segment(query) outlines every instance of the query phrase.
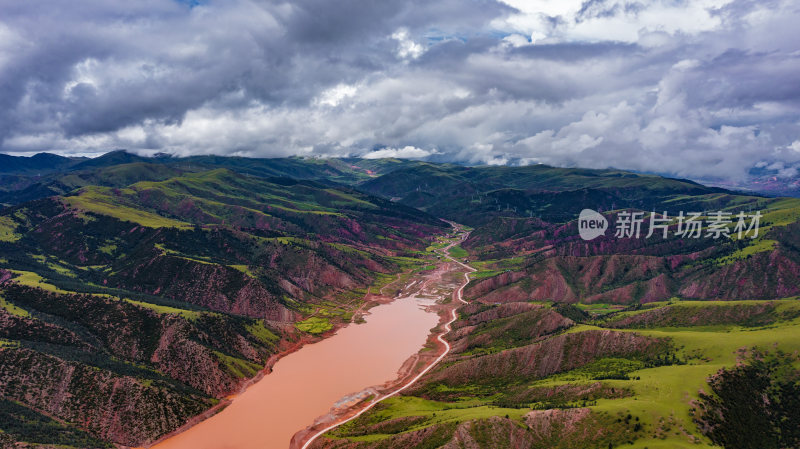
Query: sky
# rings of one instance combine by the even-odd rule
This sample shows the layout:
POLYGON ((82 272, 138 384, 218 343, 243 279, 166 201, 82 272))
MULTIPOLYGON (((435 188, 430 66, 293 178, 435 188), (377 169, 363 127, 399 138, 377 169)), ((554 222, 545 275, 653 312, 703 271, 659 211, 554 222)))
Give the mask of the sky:
POLYGON ((800 3, 788 0, 664 0, 660 1, 574 0, 344 0, 250 1, 236 0, 36 1, 0 0, 0 152, 24 155, 42 151, 79 155, 99 154, 116 149, 184 155, 408 157, 473 164, 543 164, 597 168, 612 167, 691 178, 745 179, 753 168, 769 168, 783 178, 797 177, 800 157, 800 3))

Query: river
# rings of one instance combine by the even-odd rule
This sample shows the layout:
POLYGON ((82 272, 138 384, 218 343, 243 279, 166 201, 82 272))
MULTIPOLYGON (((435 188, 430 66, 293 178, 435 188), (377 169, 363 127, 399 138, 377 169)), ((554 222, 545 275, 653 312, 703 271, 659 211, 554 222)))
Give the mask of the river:
POLYGON ((286 449, 293 435, 313 423, 316 418, 328 413, 333 405, 348 395, 396 379, 400 365, 424 346, 432 328, 437 325, 439 318, 437 314, 427 310, 422 306, 431 304, 431 300, 408 296, 371 308, 363 324, 352 324, 339 330, 335 335, 316 343, 307 345, 277 361, 271 372, 233 399, 230 405, 214 416, 154 446, 154 449, 286 449))

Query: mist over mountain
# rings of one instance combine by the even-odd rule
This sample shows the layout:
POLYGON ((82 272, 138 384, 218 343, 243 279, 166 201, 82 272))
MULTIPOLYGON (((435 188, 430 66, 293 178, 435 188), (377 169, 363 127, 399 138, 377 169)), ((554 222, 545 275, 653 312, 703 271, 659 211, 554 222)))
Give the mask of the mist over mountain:
POLYGON ((410 157, 469 164, 544 164, 567 167, 612 168, 658 173, 676 177, 746 183, 754 167, 777 167, 778 182, 796 177, 800 158, 798 84, 798 11, 793 1, 706 0, 689 2, 559 1, 392 2, 388 4, 353 1, 330 3, 313 0, 286 3, 237 1, 148 1, 132 3, 3 2, 0 22, 0 151, 11 154, 54 151, 64 155, 94 155, 116 148, 184 156, 206 154, 265 157, 308 156, 410 157))

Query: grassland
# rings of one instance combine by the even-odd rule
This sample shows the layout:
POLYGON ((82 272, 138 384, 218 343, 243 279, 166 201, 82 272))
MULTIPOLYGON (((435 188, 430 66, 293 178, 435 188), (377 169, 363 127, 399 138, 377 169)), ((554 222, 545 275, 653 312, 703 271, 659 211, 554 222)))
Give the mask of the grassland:
POLYGON ((693 421, 694 416, 690 402, 698 399, 698 391, 708 391, 707 378, 723 368, 736 365, 738 351, 755 347, 766 350, 780 349, 789 353, 800 350, 800 322, 794 321, 758 329, 732 327, 714 330, 708 329, 696 330, 665 328, 637 332, 654 337, 668 337, 681 348, 679 357, 689 360, 686 365, 675 365, 644 369, 632 372, 628 376, 636 376, 640 380, 630 381, 606 381, 611 385, 620 388, 630 388, 634 393, 634 397, 611 400, 600 400, 595 408, 599 410, 630 412, 642 417, 644 423, 661 430, 660 434, 624 447, 636 448, 653 447, 715 447, 699 434, 693 421), (692 443, 688 435, 695 435, 697 443, 692 443))
POLYGON ((604 315, 612 313, 617 312, 624 308, 623 306, 601 303, 584 304, 581 303, 576 305, 576 307, 592 315, 598 316, 599 315, 604 315))
POLYGON ((753 243, 726 256, 716 260, 715 263, 719 265, 723 265, 744 259, 755 254, 762 252, 772 251, 778 243, 777 241, 758 237, 753 243))
POLYGON ((14 281, 20 284, 40 288, 47 291, 58 293, 70 293, 44 281, 46 280, 40 275, 34 272, 19 270, 9 270, 15 274, 14 281))
POLYGON ((468 255, 467 251, 462 248, 458 245, 453 245, 448 251, 451 256, 458 259, 462 259, 467 257, 468 255))
POLYGON ((247 361, 247 360, 229 356, 218 351, 214 351, 214 354, 218 361, 227 368, 227 370, 239 378, 252 378, 262 369, 261 365, 247 361))
POLYGON ((297 323, 296 324, 297 329, 301 331, 306 332, 313 334, 319 334, 323 333, 332 329, 333 327, 329 319, 321 317, 311 317, 297 323))
POLYGON ((281 338, 264 326, 263 322, 259 321, 256 321, 252 323, 245 326, 247 331, 256 338, 260 341, 265 344, 273 344, 277 343, 281 338))
MULTIPOLYGON (((722 368, 734 366, 743 351, 756 347, 765 350, 782 350, 789 353, 800 351, 800 321, 796 318, 757 328, 745 327, 736 325, 720 326, 666 327, 634 331, 647 336, 670 339, 678 349, 677 357, 688 363, 632 370, 627 374, 632 380, 603 380, 607 384, 618 389, 630 389, 634 394, 630 397, 618 399, 600 399, 592 409, 600 411, 631 413, 642 418, 643 423, 653 431, 650 437, 637 440, 634 444, 619 446, 623 448, 645 448, 716 447, 699 432, 693 421, 694 417, 692 401, 698 399, 698 391, 709 391, 707 379, 722 368)), ((678 303, 682 307, 706 307, 760 304, 758 301, 703 302, 697 301, 683 301, 678 303)), ((795 300, 778 301, 778 312, 800 311, 800 304, 795 300)), ((581 326, 570 331, 575 332, 592 328, 591 326, 581 326)), ((618 329, 626 333, 634 330, 618 329)))
MULTIPOLYGON (((369 415, 364 419, 352 421, 342 426, 331 434, 336 435, 347 434, 360 427, 378 422, 407 417, 424 417, 420 424, 406 429, 406 431, 412 431, 438 424, 463 422, 469 420, 487 418, 494 416, 503 416, 507 415, 511 418, 521 420, 526 410, 511 408, 504 408, 485 405, 476 400, 467 400, 455 403, 438 402, 410 396, 402 396, 388 399, 376 407, 374 412, 369 415)), ((384 439, 390 435, 384 434, 374 434, 347 438, 356 441, 375 441, 384 439)))
POLYGON ((143 308, 149 309, 161 314, 169 314, 178 315, 191 321, 195 321, 204 313, 211 313, 209 312, 203 312, 177 308, 168 306, 144 302, 125 298, 125 301, 143 308))
POLYGON ((4 309, 7 312, 13 315, 22 317, 26 317, 31 316, 29 312, 9 302, 0 294, 0 308, 4 309))
POLYGON ((188 223, 168 218, 146 211, 123 205, 113 199, 108 193, 110 189, 99 187, 90 187, 85 189, 77 196, 64 197, 62 201, 70 207, 85 212, 90 212, 102 215, 107 215, 123 221, 132 222, 147 227, 155 228, 166 227, 170 227, 182 229, 188 229, 192 226, 188 223))
MULTIPOLYGON (((534 409, 557 407, 586 407, 599 416, 630 416, 637 425, 636 437, 627 438, 613 447, 633 449, 656 448, 717 448, 700 430, 695 421, 695 402, 702 391, 709 392, 708 379, 721 369, 733 367, 755 348, 764 351, 780 351, 796 355, 800 350, 800 303, 795 298, 769 302, 767 324, 755 327, 750 324, 733 323, 722 325, 686 325, 681 327, 655 326, 644 329, 614 329, 620 332, 633 332, 644 336, 669 340, 673 349, 668 360, 655 364, 627 358, 611 357, 601 358, 572 370, 516 384, 497 385, 495 391, 482 384, 465 384, 454 388, 440 384, 433 389, 422 389, 421 393, 389 399, 364 416, 328 434, 330 438, 346 438, 355 442, 377 442, 395 437, 397 432, 360 435, 355 429, 401 418, 416 417, 400 433, 417 431, 437 424, 458 423, 492 417, 507 417, 526 429, 523 416, 534 409), (559 403, 534 401, 502 407, 502 398, 513 392, 594 384, 599 381, 608 390, 619 394, 587 400, 578 398, 559 403), (433 393, 446 395, 447 401, 426 399, 419 395, 433 393)), ((673 301, 653 304, 636 311, 621 311, 618 305, 596 304, 578 306, 595 317, 588 323, 574 326, 565 332, 573 333, 609 328, 618 319, 659 309, 675 308, 679 315, 702 310, 708 313, 730 314, 731 310, 754 310, 763 315, 764 301, 673 301)))
POLYGON ((8 217, 0 217, 0 242, 13 242, 18 240, 22 236, 15 232, 16 228, 16 223, 8 217))

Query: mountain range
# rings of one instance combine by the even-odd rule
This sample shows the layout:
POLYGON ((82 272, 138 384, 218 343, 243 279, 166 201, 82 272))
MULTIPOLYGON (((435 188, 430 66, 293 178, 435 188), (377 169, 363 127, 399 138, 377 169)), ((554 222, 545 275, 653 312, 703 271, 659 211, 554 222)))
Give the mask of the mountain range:
MULTIPOLYGON (((756 341, 785 345, 800 327, 793 298, 800 295, 800 199, 747 194, 685 180, 614 170, 488 166, 474 167, 395 159, 257 159, 213 156, 145 157, 119 151, 92 159, 41 154, 28 158, 0 155, 0 427, 0 443, 17 446, 100 447, 146 445, 217 405, 282 354, 351 321, 371 289, 385 285, 399 273, 413 273, 436 261, 430 247, 449 233, 449 220, 471 226, 471 234, 450 253, 474 267, 453 336, 454 353, 404 396, 316 444, 321 447, 491 447, 513 439, 521 447, 614 447, 644 439, 727 443, 736 427, 729 399, 737 381, 751 388, 751 375, 779 386, 776 400, 796 401, 795 365, 785 354, 723 354, 712 364, 691 363, 710 357, 696 327, 710 325, 708 339, 753 328, 756 341), (707 221, 713 212, 761 214, 759 235, 689 238, 676 235, 680 222, 670 220, 667 237, 618 238, 613 235, 623 213, 678 215, 695 211, 707 221), (638 370, 654 369, 644 376, 687 375, 685 366, 703 366, 692 374, 717 396, 694 398, 692 417, 681 406, 650 416, 622 413, 618 401, 656 400, 630 383, 638 370), (608 220, 610 232, 589 242, 578 236, 578 215, 592 208, 608 220), (483 414, 462 414, 456 404, 471 404, 483 414), (736 372, 735 360, 754 371, 736 372), (770 360, 776 368, 759 366, 758 360, 770 360), (420 406, 427 412, 403 413, 420 406)), ((795 409, 774 418, 777 426, 800 422, 795 409)), ((799 438, 786 429, 774 443, 789 448, 799 438)))

